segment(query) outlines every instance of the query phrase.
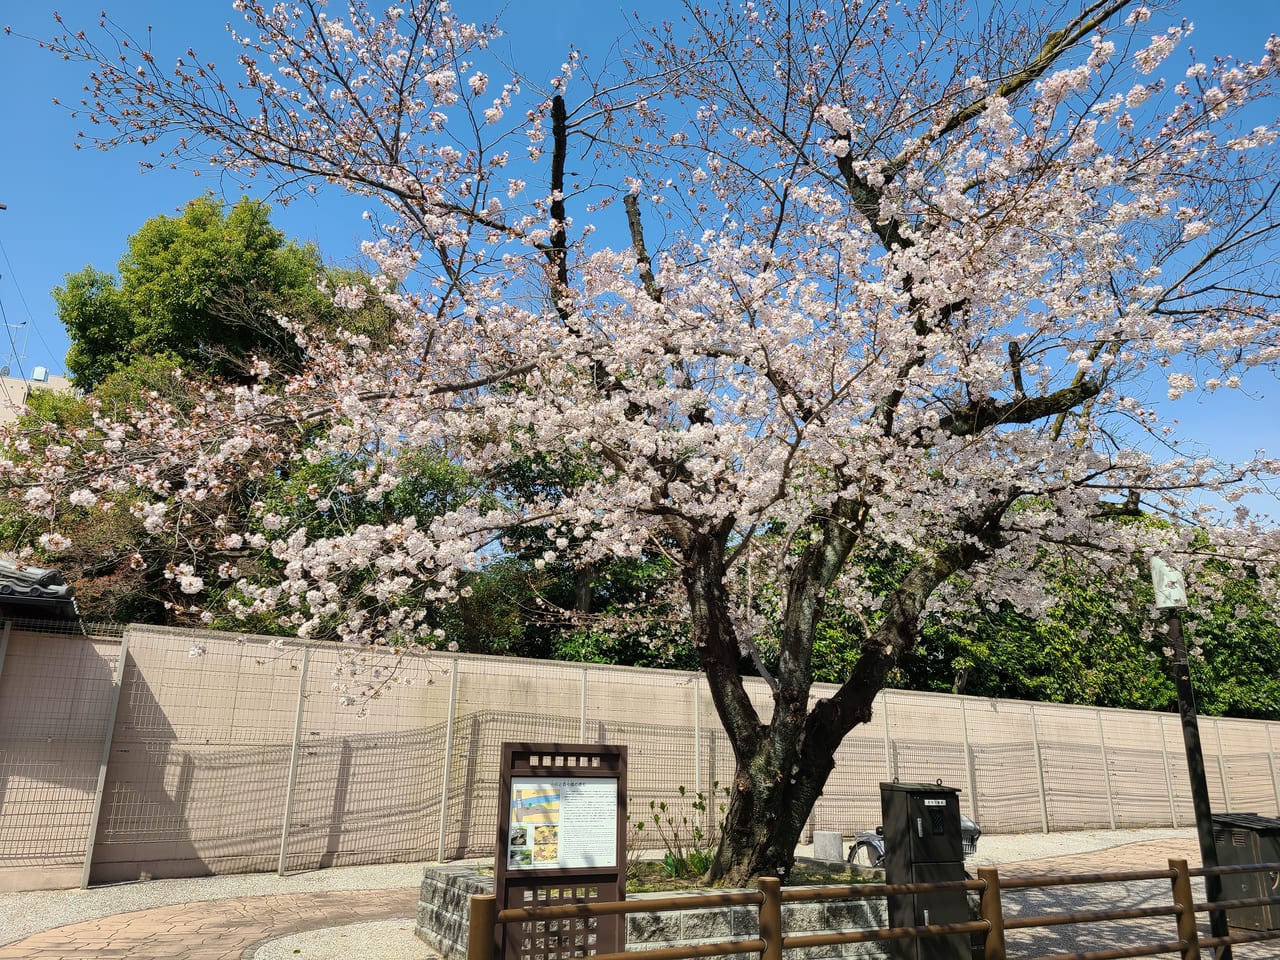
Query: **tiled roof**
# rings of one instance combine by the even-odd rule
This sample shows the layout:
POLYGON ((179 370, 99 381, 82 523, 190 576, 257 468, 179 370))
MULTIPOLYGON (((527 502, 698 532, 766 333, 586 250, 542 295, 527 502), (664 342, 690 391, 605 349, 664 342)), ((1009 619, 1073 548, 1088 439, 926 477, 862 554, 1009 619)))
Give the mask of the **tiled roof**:
POLYGON ((61 574, 57 570, 19 564, 0 558, 0 612, 6 616, 47 617, 62 619, 76 619, 79 615, 74 596, 74 588, 66 584, 61 574))

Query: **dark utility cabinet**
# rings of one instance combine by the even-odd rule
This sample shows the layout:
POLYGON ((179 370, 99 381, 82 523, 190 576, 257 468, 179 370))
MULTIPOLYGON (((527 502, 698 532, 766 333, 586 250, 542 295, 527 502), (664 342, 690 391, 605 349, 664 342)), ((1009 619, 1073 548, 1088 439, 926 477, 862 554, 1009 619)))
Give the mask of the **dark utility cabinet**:
MULTIPOLYGON (((880 783, 885 847, 884 867, 887 883, 924 883, 965 880, 958 789, 939 784, 880 783)), ((970 918, 966 893, 960 890, 887 897, 889 925, 895 927, 967 922, 970 918)), ((891 956, 896 960, 970 960, 970 937, 966 934, 890 940, 891 956)))
MULTIPOLYGON (((1214 814, 1212 818, 1215 843, 1220 866, 1228 866, 1267 863, 1280 863, 1280 820, 1251 813, 1214 814)), ((1224 899, 1271 898, 1280 896, 1280 869, 1251 873, 1222 875, 1222 891, 1224 899)), ((1229 925, 1256 930, 1280 930, 1280 904, 1264 904, 1259 906, 1237 908, 1227 911, 1229 925)))

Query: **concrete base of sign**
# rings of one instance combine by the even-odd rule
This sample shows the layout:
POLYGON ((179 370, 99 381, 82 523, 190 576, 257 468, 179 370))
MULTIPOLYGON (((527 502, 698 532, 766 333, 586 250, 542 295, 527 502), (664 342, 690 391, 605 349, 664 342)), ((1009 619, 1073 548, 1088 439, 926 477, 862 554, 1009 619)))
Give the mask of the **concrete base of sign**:
MULTIPOLYGON (((474 893, 493 893, 493 877, 480 872, 478 862, 430 865, 424 871, 415 934, 447 960, 465 960, 468 932, 469 898, 474 893)), ((629 914, 625 939, 629 949, 684 946, 729 938, 749 939, 758 936, 758 917, 755 908, 739 906, 674 912, 629 914)), ((877 928, 887 925, 887 911, 883 899, 825 904, 784 904, 783 909, 783 929, 790 933, 814 933, 823 931, 877 928)), ((888 956, 887 944, 869 943, 806 949, 805 960, 836 958, 843 960, 885 960, 888 956)), ((694 893, 701 891, 683 891, 675 893, 632 894, 627 901, 694 893)))
POLYGON ((820 861, 833 862, 844 862, 843 835, 838 831, 813 830, 813 859, 820 861))

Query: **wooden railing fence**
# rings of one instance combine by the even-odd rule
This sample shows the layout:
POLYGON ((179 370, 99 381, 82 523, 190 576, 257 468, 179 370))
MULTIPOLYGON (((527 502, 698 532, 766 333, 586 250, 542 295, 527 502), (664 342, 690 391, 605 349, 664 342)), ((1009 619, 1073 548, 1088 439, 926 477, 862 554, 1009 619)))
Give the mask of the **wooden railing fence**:
POLYGON ((1226 937, 1201 937, 1196 921, 1197 913, 1280 904, 1280 895, 1204 902, 1194 901, 1192 877, 1249 873, 1280 874, 1280 863, 1190 869, 1186 860, 1170 860, 1167 869, 1000 879, 997 868, 980 868, 976 879, 934 883, 837 885, 782 888, 777 877, 759 877, 758 889, 607 903, 571 904, 498 910, 494 894, 472 895, 467 960, 497 960, 498 926, 508 924, 535 924, 568 919, 686 911, 738 905, 754 906, 758 910, 759 934, 756 938, 722 939, 693 944, 595 955, 593 960, 676 960, 752 953, 764 960, 783 960, 783 950, 962 934, 980 934, 985 940, 985 960, 1008 960, 1007 932, 1077 924, 1172 917, 1172 938, 1082 953, 1057 953, 1040 956, 1033 960, 1110 960, 1175 953, 1183 960, 1200 960, 1202 948, 1280 940, 1280 929, 1234 932, 1226 937), (782 904, 876 899, 895 895, 962 891, 980 893, 979 917, 968 922, 821 932, 789 935, 783 930, 782 904), (1171 902, 1155 906, 1028 916, 1004 916, 1001 891, 1082 885, 1126 883, 1167 879, 1171 884, 1171 902))

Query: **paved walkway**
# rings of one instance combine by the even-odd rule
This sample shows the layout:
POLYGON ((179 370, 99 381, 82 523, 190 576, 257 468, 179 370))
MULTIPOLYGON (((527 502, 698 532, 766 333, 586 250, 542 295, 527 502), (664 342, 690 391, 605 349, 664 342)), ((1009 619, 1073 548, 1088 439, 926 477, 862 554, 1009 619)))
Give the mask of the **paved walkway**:
MULTIPOLYGON (((417 888, 259 896, 166 906, 79 922, 38 933, 0 948, 0 960, 206 960, 240 960, 252 957, 256 945, 295 933, 362 922, 415 916, 417 888)), ((1166 839, 1131 843, 1107 849, 1002 865, 1002 875, 1019 876, 1164 868, 1171 857, 1199 863, 1198 848, 1194 839, 1166 839)))
POLYGON ((1169 859, 1184 859, 1193 867, 1200 866, 1200 856, 1197 839, 1172 838, 1168 839, 1141 841, 1104 849, 999 865, 1001 876, 1016 877, 1042 876, 1058 874, 1085 874, 1120 871, 1135 871, 1151 869, 1167 869, 1169 859))
POLYGON ((415 916, 417 907, 418 888, 391 889, 262 896, 172 905, 79 922, 39 933, 0 948, 0 960, 220 960, 238 960, 252 955, 252 949, 261 943, 298 932, 361 922, 415 916))

